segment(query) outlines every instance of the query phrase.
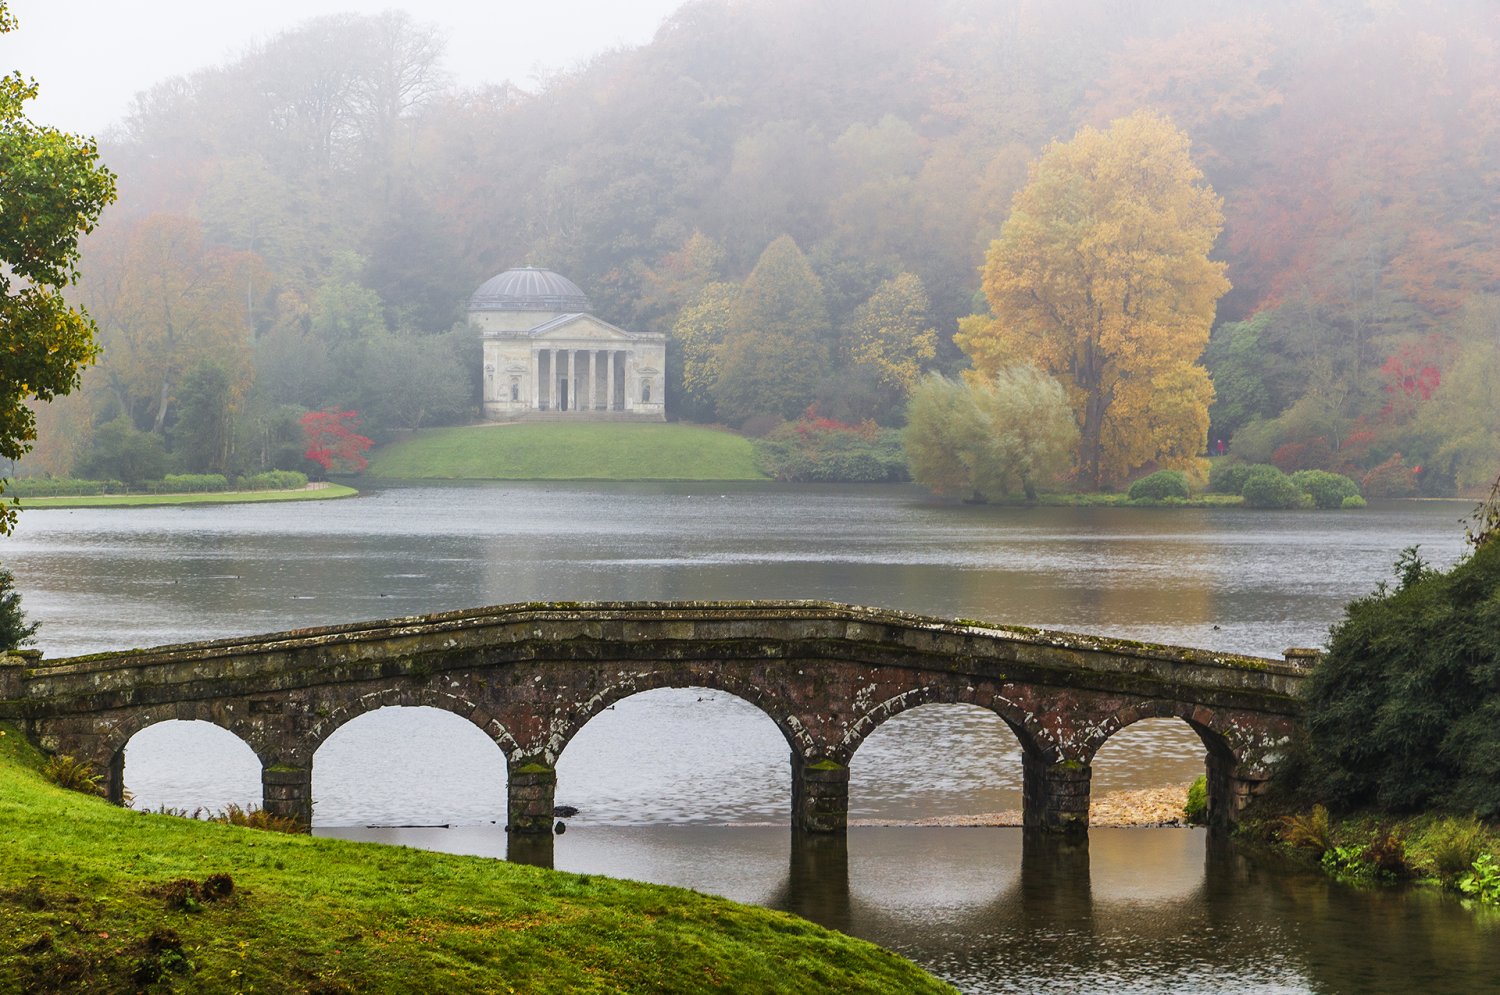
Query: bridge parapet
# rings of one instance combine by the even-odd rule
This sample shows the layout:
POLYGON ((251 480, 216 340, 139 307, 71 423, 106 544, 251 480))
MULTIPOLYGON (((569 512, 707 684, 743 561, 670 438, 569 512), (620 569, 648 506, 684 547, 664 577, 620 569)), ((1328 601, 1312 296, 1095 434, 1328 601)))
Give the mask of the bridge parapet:
POLYGON ((762 709, 784 734, 793 755, 794 819, 806 829, 838 831, 846 818, 849 761, 864 739, 886 719, 913 706, 943 702, 975 704, 994 711, 1016 732, 1026 758, 1028 821, 1044 828, 1073 830, 1087 826, 1088 763, 1107 737, 1138 718, 1171 715, 1187 720, 1205 740, 1220 819, 1230 819, 1296 725, 1296 691, 1306 671, 1295 663, 1078 634, 937 618, 822 602, 654 602, 508 605, 87 656, 0 670, 0 717, 23 718, 42 747, 90 758, 117 780, 123 746, 138 729, 170 717, 212 720, 243 738, 263 760, 268 809, 309 817, 313 752, 340 724, 376 707, 419 704, 445 708, 476 724, 502 748, 510 766, 510 821, 518 830, 548 827, 557 758, 585 722, 620 698, 656 687, 707 686, 735 694, 762 709))

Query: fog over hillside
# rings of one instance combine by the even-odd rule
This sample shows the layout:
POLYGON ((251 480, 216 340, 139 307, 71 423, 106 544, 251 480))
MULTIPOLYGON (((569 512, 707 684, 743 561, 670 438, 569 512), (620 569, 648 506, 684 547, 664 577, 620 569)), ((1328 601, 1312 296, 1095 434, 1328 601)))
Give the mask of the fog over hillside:
POLYGON ((882 289, 904 284, 915 328, 936 330, 935 369, 956 373, 968 360, 953 344, 958 318, 984 309, 979 269, 1033 163, 1049 144, 1147 108, 1167 116, 1191 141, 1191 155, 1222 202, 1224 226, 1214 251, 1230 281, 1204 359, 1217 394, 1208 435, 1249 459, 1339 469, 1357 477, 1383 467, 1429 494, 1486 483, 1500 462, 1500 167, 1500 9, 1485 0, 1282 0, 1264 3, 959 0, 916 5, 900 0, 697 0, 675 11, 648 45, 610 51, 528 93, 506 85, 460 88, 443 71, 443 34, 404 14, 318 16, 227 63, 158 84, 102 143, 106 162, 120 174, 121 199, 86 245, 80 297, 99 321, 106 354, 79 394, 45 412, 40 449, 23 470, 70 474, 92 427, 125 416, 139 430, 183 439, 193 399, 231 412, 219 458, 274 463, 289 409, 358 408, 373 434, 473 417, 480 366, 472 338, 456 331, 468 293, 499 270, 528 263, 557 270, 586 290, 599 316, 623 326, 674 333, 668 391, 677 417, 715 420, 714 399, 682 386, 683 345, 714 314, 715 288, 741 287, 772 243, 787 235, 814 274, 828 367, 819 381, 777 407, 899 424, 901 407, 850 346, 882 289))

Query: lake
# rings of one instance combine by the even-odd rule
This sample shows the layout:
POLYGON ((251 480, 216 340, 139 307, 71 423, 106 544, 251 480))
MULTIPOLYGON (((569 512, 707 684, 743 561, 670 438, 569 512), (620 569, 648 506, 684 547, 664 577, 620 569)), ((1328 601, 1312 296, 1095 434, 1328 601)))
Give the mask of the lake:
MULTIPOLYGON (((1261 512, 1238 509, 990 508, 941 503, 910 487, 791 487, 775 485, 512 483, 384 487, 347 501, 219 507, 27 511, 4 549, 48 657, 492 604, 537 600, 819 599, 1276 656, 1286 647, 1320 645, 1345 603, 1388 579, 1400 549, 1414 545, 1440 567, 1460 557, 1466 502, 1399 502, 1355 512, 1261 512)), ((1478 991, 1496 975, 1483 950, 1496 936, 1448 898, 1355 892, 1314 875, 1258 865, 1188 830, 1095 830, 1081 854, 1006 829, 854 828, 843 846, 809 846, 786 831, 790 781, 784 740, 762 713, 723 692, 659 689, 625 700, 587 725, 560 758, 557 801, 580 809, 545 857, 559 868, 678 884, 789 910, 897 949, 969 991, 1215 991, 1249 992, 1478 991)), ((313 764, 316 832, 503 857, 504 761, 493 743, 455 715, 424 709, 385 709, 354 720, 324 743, 313 764)), ((887 721, 854 756, 850 818, 906 820, 1019 809, 1020 759, 1016 740, 995 716, 968 706, 924 706, 887 721)), ((259 802, 259 767, 245 745, 206 723, 166 723, 140 733, 127 748, 126 780, 140 805, 188 808, 259 802)), ((1177 720, 1150 720, 1122 731, 1098 754, 1094 792, 1185 784, 1203 769, 1201 743, 1177 720)))

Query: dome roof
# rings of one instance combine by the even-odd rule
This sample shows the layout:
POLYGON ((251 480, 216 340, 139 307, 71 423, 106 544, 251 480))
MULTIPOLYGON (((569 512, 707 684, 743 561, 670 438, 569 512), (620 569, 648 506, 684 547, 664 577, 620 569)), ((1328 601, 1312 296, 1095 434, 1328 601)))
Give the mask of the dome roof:
POLYGON ((591 308, 588 299, 576 284, 552 271, 533 267, 526 267, 507 270, 489 279, 474 292, 468 303, 468 311, 543 311, 564 313, 587 312, 591 308))

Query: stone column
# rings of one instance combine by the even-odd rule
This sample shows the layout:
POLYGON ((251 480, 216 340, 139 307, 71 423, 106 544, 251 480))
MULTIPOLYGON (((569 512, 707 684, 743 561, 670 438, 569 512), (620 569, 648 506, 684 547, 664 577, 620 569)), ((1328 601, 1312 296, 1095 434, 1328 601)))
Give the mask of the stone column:
POLYGON ((553 352, 554 359, 553 378, 553 409, 560 412, 564 410, 562 391, 566 375, 567 359, 565 355, 566 350, 556 348, 553 352))
POLYGON ((540 406, 540 350, 533 346, 530 351, 530 374, 527 389, 529 394, 527 407, 532 410, 538 410, 540 406))
POLYGON ((100 783, 105 798, 113 804, 124 806, 124 765, 125 757, 124 750, 120 749, 103 767, 103 776, 100 783))
POLYGON ((582 397, 582 402, 579 407, 579 411, 591 411, 594 406, 594 376, 593 372, 594 360, 594 354, 593 349, 579 352, 579 358, 583 371, 582 379, 586 384, 586 392, 582 397))
POLYGON ((1039 755, 1023 751, 1023 824, 1025 828, 1057 833, 1087 833, 1092 769, 1079 761, 1066 760, 1053 763, 1039 755))
POLYGON ((1253 798, 1265 791, 1270 781, 1269 773, 1261 768, 1237 764, 1233 760, 1218 756, 1210 752, 1207 757, 1206 783, 1208 798, 1207 820, 1212 829, 1230 829, 1239 822, 1241 814, 1253 798))
POLYGON ((535 759, 520 758, 510 763, 508 778, 507 830, 512 833, 552 833, 554 824, 554 805, 556 774, 554 767, 535 759))
POLYGON ((310 831, 312 815, 312 769, 280 764, 268 764, 262 768, 263 808, 270 815, 293 818, 299 821, 306 831, 310 831))
POLYGON ((605 411, 614 411, 615 387, 615 351, 610 349, 607 353, 606 372, 606 398, 605 411))
POLYGON ((791 756, 792 774, 792 822, 794 830, 817 833, 844 833, 847 828, 849 773, 848 767, 824 757, 806 758, 795 752, 791 756))

